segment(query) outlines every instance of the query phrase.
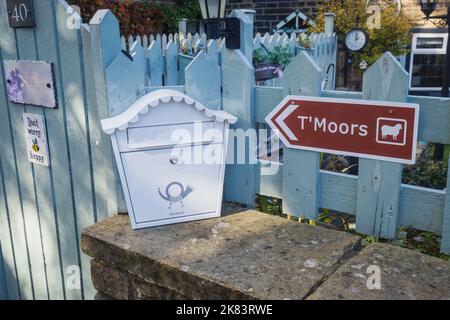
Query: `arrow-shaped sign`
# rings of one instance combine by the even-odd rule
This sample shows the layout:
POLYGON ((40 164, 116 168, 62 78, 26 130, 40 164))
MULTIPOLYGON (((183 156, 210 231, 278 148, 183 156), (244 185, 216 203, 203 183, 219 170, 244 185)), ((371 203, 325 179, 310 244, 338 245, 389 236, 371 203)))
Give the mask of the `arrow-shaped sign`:
POLYGON ((415 104, 389 102, 294 96, 287 96, 266 118, 266 122, 280 137, 285 147, 304 150, 337 154, 411 164, 415 163, 418 126, 419 106, 415 104))
POLYGON ((286 118, 287 118, 294 112, 299 108, 299 105, 289 105, 275 120, 275 121, 280 127, 284 132, 290 140, 297 141, 298 141, 298 139, 294 133, 287 125, 285 122, 286 118))

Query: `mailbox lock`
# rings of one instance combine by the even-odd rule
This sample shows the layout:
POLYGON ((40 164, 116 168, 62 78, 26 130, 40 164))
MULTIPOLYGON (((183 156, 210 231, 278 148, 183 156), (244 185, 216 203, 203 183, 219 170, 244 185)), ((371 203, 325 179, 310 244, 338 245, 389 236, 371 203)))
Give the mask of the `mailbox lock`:
POLYGON ((175 156, 170 159, 170 163, 173 165, 177 165, 179 162, 179 158, 175 156))

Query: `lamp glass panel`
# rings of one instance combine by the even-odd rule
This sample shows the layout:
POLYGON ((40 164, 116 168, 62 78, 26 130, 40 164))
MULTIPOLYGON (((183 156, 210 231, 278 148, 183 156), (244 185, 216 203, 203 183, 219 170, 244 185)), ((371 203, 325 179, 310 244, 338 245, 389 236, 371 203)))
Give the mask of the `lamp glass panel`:
POLYGON ((220 18, 224 18, 225 17, 226 5, 226 0, 221 0, 220 14, 220 18))
POLYGON ((209 18, 207 12, 207 1, 209 0, 199 0, 200 7, 203 19, 207 19, 209 18))
POLYGON ((219 4, 220 0, 207 0, 209 13, 209 18, 219 18, 219 4))

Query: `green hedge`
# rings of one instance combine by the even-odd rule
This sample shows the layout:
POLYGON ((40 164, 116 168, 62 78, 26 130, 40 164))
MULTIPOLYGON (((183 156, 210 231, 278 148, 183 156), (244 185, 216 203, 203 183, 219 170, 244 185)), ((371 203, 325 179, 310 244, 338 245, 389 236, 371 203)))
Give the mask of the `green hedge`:
POLYGON ((175 1, 173 4, 169 3, 162 3, 158 1, 108 0, 69 0, 71 5, 77 5, 81 10, 81 14, 84 21, 89 21, 97 10, 106 8, 111 10, 120 22, 122 35, 131 35, 159 33, 172 33, 178 31, 178 20, 181 18, 186 18, 190 20, 198 20, 202 17, 197 0, 175 1))

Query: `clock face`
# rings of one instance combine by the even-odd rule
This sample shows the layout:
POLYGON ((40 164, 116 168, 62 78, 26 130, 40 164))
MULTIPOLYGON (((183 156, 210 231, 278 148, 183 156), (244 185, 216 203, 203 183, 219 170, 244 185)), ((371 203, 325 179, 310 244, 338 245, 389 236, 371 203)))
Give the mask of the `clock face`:
POLYGON ((367 34, 361 29, 353 29, 348 32, 345 38, 345 44, 348 49, 352 51, 359 51, 363 49, 366 46, 367 42, 367 34))

